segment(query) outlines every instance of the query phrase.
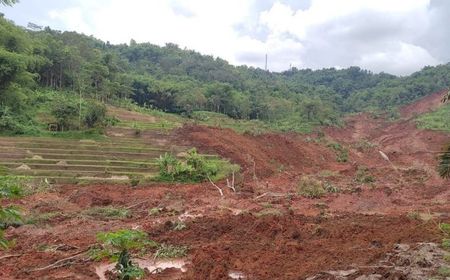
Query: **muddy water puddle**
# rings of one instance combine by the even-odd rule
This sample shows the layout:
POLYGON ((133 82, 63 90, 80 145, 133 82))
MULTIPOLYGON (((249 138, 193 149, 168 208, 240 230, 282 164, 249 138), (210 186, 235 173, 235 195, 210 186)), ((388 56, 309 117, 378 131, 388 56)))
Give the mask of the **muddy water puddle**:
MULTIPOLYGON (((175 276, 175 277, 187 271, 186 267, 187 263, 184 259, 164 260, 155 260, 157 261, 141 259, 136 259, 132 262, 140 267, 147 270, 152 274, 165 273, 166 271, 170 271, 170 274, 175 276)), ((115 266, 115 262, 110 264, 102 264, 96 267, 96 274, 99 276, 100 280, 107 280, 104 274, 108 271, 112 271, 115 266)), ((240 278, 233 278, 236 279, 242 279, 240 278)))

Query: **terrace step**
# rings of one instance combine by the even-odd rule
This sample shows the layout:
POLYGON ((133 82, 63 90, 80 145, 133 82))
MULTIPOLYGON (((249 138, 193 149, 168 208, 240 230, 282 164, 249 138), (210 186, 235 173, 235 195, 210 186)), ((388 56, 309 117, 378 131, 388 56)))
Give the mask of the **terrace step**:
POLYGON ((9 172, 15 175, 23 175, 37 177, 35 176, 48 177, 70 177, 74 178, 83 177, 111 178, 111 176, 132 176, 153 177, 158 174, 155 172, 121 172, 111 171, 107 172, 87 171, 85 170, 81 171, 65 170, 16 170, 14 169, 9 172))
MULTIPOLYGON (((157 166, 158 164, 156 160, 146 161, 132 161, 110 160, 105 160, 101 161, 95 160, 65 160, 68 165, 100 165, 113 166, 132 167, 136 167, 147 168, 153 166, 157 166)), ((1 163, 0 161, 0 166, 4 163, 11 163, 32 164, 55 164, 59 163, 62 159, 44 159, 22 158, 24 157, 16 158, 2 158, 0 154, 0 159, 4 161, 1 163)))
MULTIPOLYGON (((67 171, 81 171, 110 172, 114 171, 115 172, 120 172, 125 173, 134 172, 145 173, 155 171, 157 170, 157 166, 147 167, 148 168, 132 167, 113 166, 103 165, 68 165, 70 164, 64 165, 52 164, 32 163, 28 163, 27 166, 32 170, 44 170, 67 171)), ((0 162, 0 165, 13 169, 19 168, 23 163, 0 162)))

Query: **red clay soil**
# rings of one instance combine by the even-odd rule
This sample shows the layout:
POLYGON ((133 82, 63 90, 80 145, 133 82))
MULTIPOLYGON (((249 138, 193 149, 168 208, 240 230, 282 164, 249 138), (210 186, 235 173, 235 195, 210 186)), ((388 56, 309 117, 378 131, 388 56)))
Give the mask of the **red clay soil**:
POLYGON ((242 166, 244 170, 252 173, 255 169, 257 176, 263 178, 271 175, 281 168, 283 169, 296 170, 296 172, 312 173, 324 169, 332 168, 335 158, 335 154, 329 149, 319 144, 305 142, 304 137, 294 134, 265 134, 256 136, 248 134, 241 135, 230 129, 225 129, 202 126, 186 126, 178 131, 178 134, 188 140, 202 151, 216 153, 225 158, 228 158, 242 166))
POLYGON ((445 93, 449 91, 446 89, 427 96, 414 103, 405 106, 400 109, 401 116, 404 118, 411 118, 420 114, 422 114, 434 109, 442 105, 442 100, 445 93))
MULTIPOLYGON (((374 263, 383 258, 395 243, 407 243, 439 241, 442 237, 436 226, 437 221, 450 221, 450 184, 436 176, 436 151, 450 139, 450 134, 418 130, 412 121, 403 119, 394 123, 362 114, 349 118, 345 128, 329 128, 324 130, 326 137, 321 139, 314 135, 278 134, 254 135, 240 135, 230 130, 195 126, 184 127, 169 137, 208 152, 214 152, 241 165, 245 176, 237 182, 238 192, 234 193, 226 187, 226 182, 216 182, 224 191, 224 197, 208 182, 201 184, 155 184, 136 187, 115 185, 59 186, 48 193, 40 193, 11 201, 3 201, 1 205, 16 204, 34 221, 19 227, 6 229, 6 238, 16 239, 16 246, 9 251, 0 253, 0 279, 98 279, 95 273, 95 263, 82 253, 95 243, 95 237, 98 232, 127 228, 143 229, 156 241, 189 246, 190 250, 187 260, 192 262, 184 279, 226 279, 231 270, 242 272, 250 279, 303 279, 324 270, 346 269, 374 263), (296 194, 298 180, 305 175, 309 175, 339 187, 341 192, 326 195, 318 199, 309 199, 296 194), (125 219, 113 219, 87 214, 86 209, 107 206, 127 208, 131 216, 125 219), (349 150, 349 161, 344 163, 336 162, 336 152, 326 146, 331 141, 338 142, 349 150), (364 183, 356 181, 358 169, 363 165, 376 182, 364 183), (185 218, 187 228, 180 231, 171 230, 170 224, 185 218), (429 222, 407 218, 414 211, 429 215, 429 222), (156 207, 163 209, 159 215, 150 215, 148 210, 156 207), (358 145, 367 140, 373 145, 363 149, 358 145), (384 152, 391 160, 384 160, 378 151, 384 152), (47 266, 63 259, 52 268, 47 266)), ((405 109, 404 117, 434 105, 434 101, 419 101, 416 108, 412 105, 405 109)))
POLYGON ((163 230, 159 231, 152 228, 147 229, 155 240, 175 244, 189 244, 192 263, 183 279, 228 279, 229 271, 238 271, 243 273, 250 279, 303 279, 320 271, 352 268, 373 263, 393 249, 395 243, 410 243, 439 240, 439 231, 433 223, 426 224, 403 217, 394 217, 351 215, 326 219, 292 215, 256 217, 248 213, 236 216, 226 216, 198 219, 188 223, 187 230, 167 232, 163 230))

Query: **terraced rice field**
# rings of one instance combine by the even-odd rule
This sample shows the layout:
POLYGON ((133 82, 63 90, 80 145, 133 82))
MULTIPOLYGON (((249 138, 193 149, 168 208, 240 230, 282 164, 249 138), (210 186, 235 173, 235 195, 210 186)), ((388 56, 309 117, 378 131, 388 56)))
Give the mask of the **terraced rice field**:
POLYGON ((24 175, 52 180, 60 182, 65 181, 73 182, 83 180, 87 181, 110 180, 128 180, 135 175, 141 178, 152 178, 157 172, 157 158, 166 152, 181 152, 184 147, 165 146, 146 144, 136 138, 119 138, 109 137, 104 140, 73 140, 49 138, 13 138, 1 137, 0 142, 0 165, 10 174, 24 175))

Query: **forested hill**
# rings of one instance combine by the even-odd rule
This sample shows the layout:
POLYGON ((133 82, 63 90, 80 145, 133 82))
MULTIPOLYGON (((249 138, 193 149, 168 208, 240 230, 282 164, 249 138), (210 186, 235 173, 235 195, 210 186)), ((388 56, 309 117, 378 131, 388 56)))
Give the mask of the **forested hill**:
POLYGON ((345 113, 369 110, 390 110, 398 105, 408 103, 425 95, 448 87, 450 79, 450 64, 425 68, 407 77, 398 77, 383 73, 377 74, 355 67, 339 70, 333 68, 314 71, 294 69, 280 73, 271 72, 244 66, 233 66, 223 59, 202 55, 192 50, 180 49, 177 45, 171 44, 161 47, 148 43, 138 44, 132 40, 129 45, 116 45, 74 32, 62 32, 44 28, 24 29, 0 16, 0 130, 5 120, 15 116, 22 121, 29 121, 33 116, 25 116, 26 108, 39 102, 38 93, 50 90, 95 99, 102 102, 111 102, 118 99, 131 98, 141 105, 155 108, 169 112, 189 114, 195 111, 210 111, 222 113, 234 118, 247 119, 258 119, 269 122, 283 121, 289 123, 334 124, 345 113))

